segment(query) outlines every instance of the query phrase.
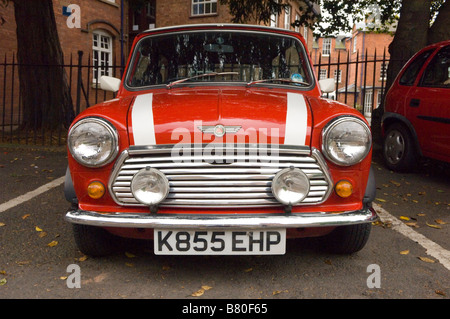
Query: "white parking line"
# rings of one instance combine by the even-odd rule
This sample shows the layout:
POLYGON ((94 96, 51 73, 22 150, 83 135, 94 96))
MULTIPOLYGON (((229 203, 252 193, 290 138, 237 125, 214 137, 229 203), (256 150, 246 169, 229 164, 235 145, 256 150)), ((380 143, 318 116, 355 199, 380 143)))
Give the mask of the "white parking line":
POLYGON ((387 212, 387 211, 378 205, 373 202, 373 207, 376 211, 382 222, 387 222, 391 224, 393 230, 397 231, 408 238, 415 242, 416 242, 426 249, 426 253, 431 256, 438 260, 444 267, 450 270, 450 252, 421 234, 415 231, 410 227, 406 225, 401 221, 387 212))
POLYGON ((63 183, 64 183, 65 177, 66 176, 63 176, 50 182, 38 188, 23 195, 17 197, 2 204, 0 204, 0 213, 4 212, 5 211, 31 199, 53 188, 57 187, 63 183))

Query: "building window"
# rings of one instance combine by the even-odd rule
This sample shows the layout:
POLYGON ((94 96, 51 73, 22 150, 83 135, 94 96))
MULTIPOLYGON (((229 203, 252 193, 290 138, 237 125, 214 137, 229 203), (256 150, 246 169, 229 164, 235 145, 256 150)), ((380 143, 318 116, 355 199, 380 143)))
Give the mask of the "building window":
POLYGON ((93 62, 94 70, 93 79, 94 83, 98 83, 100 77, 104 75, 111 76, 112 74, 112 37, 107 33, 101 30, 93 31, 93 62))
POLYGON ((340 83, 341 83, 341 80, 342 70, 334 70, 334 78, 335 82, 340 83))
POLYGON ((307 43, 308 35, 308 28, 305 26, 304 25, 303 32, 303 37, 307 43))
POLYGON ((216 14, 217 12, 217 0, 192 0, 192 15, 194 16, 201 15, 216 14))
POLYGON ((327 77, 327 69, 320 69, 319 74, 319 80, 326 79, 327 77))
POLYGON ((353 39, 353 52, 354 54, 357 50, 357 37, 355 34, 355 37, 353 39))
POLYGON ((292 7, 288 6, 285 8, 284 23, 284 28, 289 30, 291 25, 291 8, 292 7))
POLYGON ((387 77, 387 72, 388 64, 386 63, 382 63, 380 69, 380 81, 386 81, 387 77))
POLYGON ((325 56, 329 56, 331 51, 331 38, 324 38, 323 41, 322 55, 325 56))
POLYGON ((364 115, 369 115, 372 113, 372 109, 373 91, 371 90, 366 90, 365 94, 364 103, 364 115))
MULTIPOLYGON (((295 32, 300 32, 300 27, 297 25, 295 25, 295 32)), ((295 18, 296 21, 300 20, 300 16, 297 14, 296 13, 295 18)))

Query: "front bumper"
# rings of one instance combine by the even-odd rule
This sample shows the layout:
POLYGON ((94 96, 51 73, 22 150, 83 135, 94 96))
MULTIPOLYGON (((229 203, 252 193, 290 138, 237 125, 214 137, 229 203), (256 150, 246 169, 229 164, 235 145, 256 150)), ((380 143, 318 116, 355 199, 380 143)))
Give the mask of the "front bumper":
POLYGON ((218 228, 234 228, 250 229, 271 228, 298 228, 339 226, 366 223, 375 221, 378 217, 372 207, 366 207, 361 210, 355 211, 332 213, 313 213, 257 215, 245 215, 241 216, 231 215, 169 215, 149 214, 115 213, 101 213, 90 211, 86 211, 74 208, 68 210, 65 217, 67 221, 72 223, 103 227, 136 228, 148 228, 193 229, 218 228))

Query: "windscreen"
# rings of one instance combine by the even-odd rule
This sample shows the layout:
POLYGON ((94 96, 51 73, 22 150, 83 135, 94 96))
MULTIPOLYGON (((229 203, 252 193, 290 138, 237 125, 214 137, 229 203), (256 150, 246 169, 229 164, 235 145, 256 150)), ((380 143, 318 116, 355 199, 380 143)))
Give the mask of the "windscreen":
POLYGON ((126 79, 126 85, 131 88, 135 88, 172 83, 181 79, 183 83, 202 82, 242 82, 249 83, 254 81, 280 79, 285 79, 289 81, 281 81, 277 84, 284 85, 309 86, 313 83, 308 61, 302 44, 297 38, 260 32, 203 31, 149 36, 142 39, 136 45, 126 79))

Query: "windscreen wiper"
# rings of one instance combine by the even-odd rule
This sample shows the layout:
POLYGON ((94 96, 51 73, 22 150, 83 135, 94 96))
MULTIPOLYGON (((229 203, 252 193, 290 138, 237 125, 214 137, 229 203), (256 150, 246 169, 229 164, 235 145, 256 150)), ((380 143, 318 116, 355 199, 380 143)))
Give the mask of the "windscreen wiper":
POLYGON ((172 87, 178 84, 191 80, 195 79, 200 78, 211 76, 231 75, 237 75, 240 73, 236 72, 210 72, 212 73, 207 73, 194 76, 181 79, 171 82, 165 86, 170 89, 172 87))
POLYGON ((265 79, 252 81, 247 83, 247 87, 252 85, 261 83, 270 82, 277 82, 275 81, 291 83, 295 84, 299 84, 307 86, 309 86, 309 83, 301 81, 289 79, 290 78, 274 78, 270 79, 265 79))

